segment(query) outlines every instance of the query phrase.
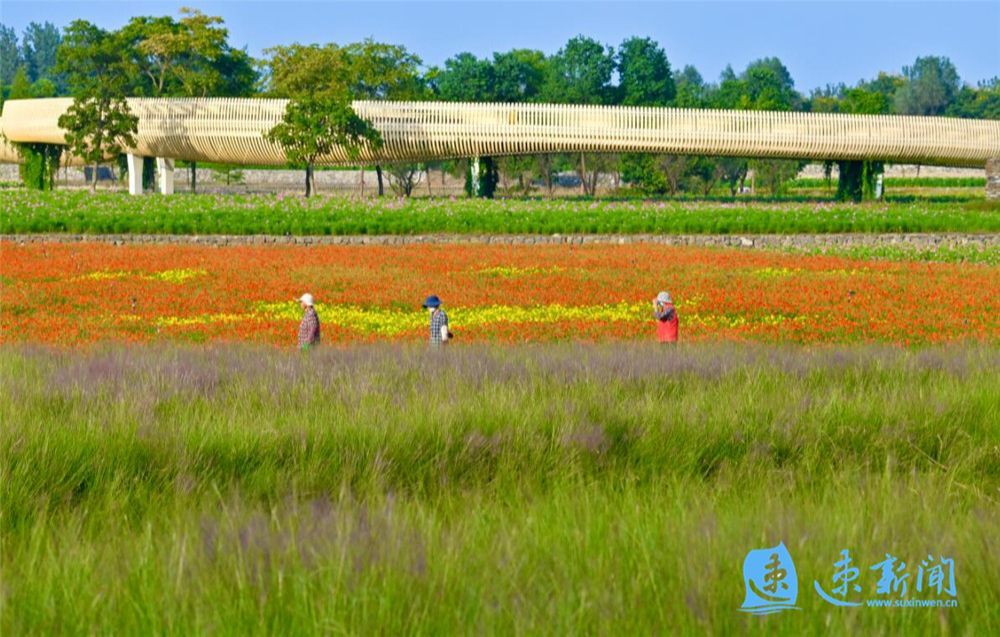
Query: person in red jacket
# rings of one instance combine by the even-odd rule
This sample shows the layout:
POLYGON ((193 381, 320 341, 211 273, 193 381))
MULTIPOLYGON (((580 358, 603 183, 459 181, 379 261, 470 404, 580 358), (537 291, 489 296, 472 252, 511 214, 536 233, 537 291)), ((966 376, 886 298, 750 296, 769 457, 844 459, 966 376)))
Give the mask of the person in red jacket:
POLYGON ((660 292, 653 302, 653 315, 656 320, 657 330, 657 338, 660 343, 676 343, 678 340, 678 335, 679 321, 676 309, 668 292, 660 292))

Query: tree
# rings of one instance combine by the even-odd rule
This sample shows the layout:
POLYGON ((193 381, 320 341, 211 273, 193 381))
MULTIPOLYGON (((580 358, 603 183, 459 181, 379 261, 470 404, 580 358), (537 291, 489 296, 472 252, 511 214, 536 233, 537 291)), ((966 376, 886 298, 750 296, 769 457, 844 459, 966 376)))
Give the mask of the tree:
POLYGON ((541 92, 546 72, 546 58, 541 51, 526 49, 516 49, 503 53, 494 53, 492 66, 493 70, 493 87, 491 99, 500 102, 522 103, 535 100, 541 92))
POLYGON ((429 97, 428 89, 420 73, 421 59, 402 46, 377 42, 371 39, 367 39, 361 42, 351 44, 342 49, 348 64, 348 90, 356 99, 379 100, 420 100, 429 97))
POLYGON ((494 89, 496 82, 493 66, 489 60, 479 59, 470 53, 464 52, 445 60, 444 69, 438 73, 436 80, 437 88, 440 98, 445 101, 458 102, 489 102, 495 99, 494 89))
POLYGON ((32 84, 30 90, 31 97, 36 98, 44 98, 55 97, 58 93, 58 89, 55 83, 48 78, 43 77, 32 84))
POLYGON ((265 49, 267 57, 265 64, 268 70, 265 86, 265 93, 272 97, 295 98, 309 96, 341 95, 350 89, 351 79, 348 56, 341 48, 333 44, 321 45, 307 45, 294 44, 289 46, 281 46, 265 49))
POLYGON ((619 100, 621 104, 636 106, 665 106, 675 98, 676 89, 669 62, 663 49, 652 39, 633 37, 622 42, 617 54, 617 66, 619 77, 619 100))
POLYGON ((990 80, 980 83, 974 88, 970 86, 963 86, 955 100, 949 107, 945 114, 952 116, 967 118, 992 119, 1000 119, 1000 78, 995 77, 990 80))
POLYGON ((127 77, 129 69, 118 35, 108 32, 87 21, 75 20, 65 29, 63 39, 58 49, 56 71, 66 76, 69 90, 74 95, 81 95, 99 86, 109 87, 113 84, 116 91, 123 95, 127 94, 129 86, 127 77))
POLYGON ((759 59, 751 63, 741 76, 744 86, 744 92, 741 100, 740 107, 745 109, 760 110, 776 110, 780 111, 797 110, 802 104, 801 96, 794 90, 794 83, 787 69, 777 57, 759 59))
POLYGON ((47 78, 57 84, 54 70, 57 60, 57 51, 62 39, 59 30, 54 24, 47 22, 40 24, 32 21, 25 29, 22 40, 22 58, 28 70, 29 77, 32 82, 47 78))
POLYGON ((712 91, 707 91, 706 104, 707 108, 732 109, 748 109, 747 88, 745 81, 736 75, 732 67, 728 65, 720 75, 718 84, 712 91))
POLYGON ((194 96, 220 95, 220 90, 232 81, 221 72, 235 73, 247 86, 237 88, 237 94, 248 93, 256 78, 248 57, 244 52, 232 50, 228 43, 228 30, 221 26, 223 22, 222 17, 205 15, 201 11, 184 7, 180 10, 182 17, 178 20, 168 17, 134 17, 118 34, 132 70, 131 76, 136 79, 134 90, 150 96, 194 96))
POLYGON ((904 85, 906 81, 902 76, 889 74, 880 71, 876 79, 869 81, 863 81, 858 83, 857 87, 869 91, 881 94, 886 97, 890 105, 894 102, 894 97, 899 88, 904 85))
POLYGON ((852 114, 885 114, 889 113, 890 103, 889 99, 885 94, 860 87, 844 90, 839 106, 840 112, 852 114))
MULTIPOLYGON (((377 42, 371 39, 367 39, 359 43, 350 44, 343 50, 347 63, 347 89, 351 95, 364 99, 417 100, 429 97, 429 91, 426 83, 419 71, 422 61, 418 56, 409 52, 405 47, 377 42)), ((378 187, 378 196, 384 195, 383 171, 381 163, 375 164, 378 187)), ((412 164, 405 168, 412 174, 420 175, 420 165, 412 164)), ((397 170, 403 170, 402 166, 397 166, 397 170)), ((412 192, 412 185, 408 190, 412 192)))
POLYGON ((282 146, 290 165, 305 168, 305 196, 310 197, 314 189, 313 168, 318 158, 333 152, 338 147, 342 148, 350 159, 355 159, 359 156, 362 146, 366 144, 373 148, 379 148, 382 142, 380 134, 368 121, 361 118, 354 111, 346 94, 339 96, 307 96, 292 100, 287 106, 281 122, 264 135, 267 140, 282 146))
POLYGON ((542 92, 543 101, 556 103, 575 104, 609 104, 612 93, 611 80, 615 69, 614 50, 584 36, 578 36, 573 38, 549 60, 548 73, 542 92))
MULTIPOLYGON (((197 10, 184 7, 180 11, 182 18, 175 20, 169 17, 134 17, 118 34, 130 70, 128 74, 132 81, 130 91, 138 95, 186 97, 225 96, 245 96, 253 93, 258 76, 246 51, 232 48, 228 42, 228 30, 224 28, 222 17, 206 15, 197 10)), ((189 163, 192 191, 197 189, 197 163, 193 161, 189 163)))
MULTIPOLYGON (((884 164, 877 160, 860 160, 846 161, 838 161, 838 186, 836 196, 838 200, 852 200, 856 202, 874 198, 876 178, 884 172, 884 164)), ((889 111, 889 98, 882 93, 860 87, 845 91, 840 104, 841 112, 851 114, 883 114, 889 111)))
MULTIPOLYGON (((496 100, 497 96, 495 92, 497 84, 493 64, 487 59, 480 60, 470 53, 464 52, 446 60, 444 69, 437 74, 436 83, 439 96, 446 101, 487 102, 496 100)), ((473 175, 473 161, 469 160, 466 179, 466 191, 469 196, 492 198, 499 182, 499 170, 496 160, 491 157, 479 157, 478 162, 478 174, 473 175), (473 183, 477 185, 474 192, 473 183)))
POLYGON ((17 70, 13 78, 9 91, 9 99, 26 99, 32 97, 31 90, 31 86, 26 67, 22 65, 17 70))
POLYGON ((132 114, 124 97, 98 87, 76 97, 67 112, 60 116, 57 124, 66 131, 65 136, 67 144, 71 152, 93 166, 91 193, 95 192, 98 175, 98 167, 100 163, 124 151, 126 147, 134 146, 137 132, 138 118, 132 114))
POLYGON ((666 181, 667 190, 670 195, 676 194, 680 189, 682 179, 694 159, 690 157, 681 155, 659 155, 657 158, 660 170, 666 181))
POLYGON ((532 182, 535 172, 535 159, 528 155, 502 157, 498 159, 498 167, 502 188, 508 193, 515 192, 522 195, 528 194, 532 189, 532 182))
POLYGON ((706 85, 702 77, 693 65, 687 65, 679 72, 674 74, 675 94, 673 105, 679 108, 705 108, 708 101, 706 85))
POLYGON ((771 159, 756 159, 749 162, 758 180, 765 185, 772 196, 777 197, 784 193, 787 182, 794 178, 804 166, 806 162, 795 160, 771 159))
POLYGON ((895 93, 894 102, 896 113, 912 115, 942 115, 954 100, 960 88, 960 81, 955 67, 947 57, 917 57, 913 66, 904 66, 903 75, 906 81, 895 93))
POLYGON ((55 189, 55 176, 58 170, 62 149, 61 145, 38 143, 16 143, 16 147, 23 160, 19 167, 19 171, 23 184, 29 189, 46 191, 55 189))
POLYGON ((828 84, 825 88, 813 90, 806 105, 806 110, 810 112, 821 113, 833 113, 838 112, 840 104, 846 90, 846 86, 842 83, 835 85, 828 84))
POLYGON ((72 153, 95 167, 90 191, 95 192, 99 163, 117 155, 135 144, 138 120, 130 111, 125 97, 128 85, 126 62, 121 47, 120 39, 116 35, 103 30, 88 22, 77 19, 67 27, 57 55, 57 71, 65 74, 74 95, 73 105, 58 119, 58 125, 66 131, 66 141, 72 153))
POLYGON ((19 67, 24 63, 21 55, 21 51, 18 45, 17 35, 14 29, 0 24, 0 85, 9 86, 12 82, 15 74, 19 67))
POLYGON ((390 165, 388 172, 390 177, 389 181, 392 189, 397 195, 404 197, 410 197, 414 189, 420 182, 424 174, 420 166, 414 163, 395 163, 390 165))
POLYGON ((643 153, 628 153, 621 156, 620 169, 623 181, 635 187, 641 192, 648 194, 659 194, 667 192, 668 188, 666 180, 660 168, 658 155, 643 153))
MULTIPOLYGON (((673 101, 676 95, 676 85, 665 53, 653 39, 633 37, 624 41, 618 49, 617 64, 619 77, 618 96, 622 104, 633 106, 663 106, 673 101)), ((637 185, 645 192, 664 192, 666 182, 657 170, 657 162, 654 156, 641 153, 626 153, 620 156, 619 170, 624 180, 637 185)))
MULTIPOLYGON (((574 37, 549 60, 547 75, 541 96, 544 101, 580 105, 610 103, 615 95, 611 82, 615 67, 614 49, 584 36, 574 37)), ((580 153, 577 168, 584 194, 594 194, 592 184, 596 189, 597 171, 608 162, 597 156, 580 153), (592 167, 588 175, 587 163, 592 167)))
POLYGON ((719 173, 719 178, 726 184, 730 191, 730 196, 735 196, 742 188, 748 172, 748 161, 744 158, 723 157, 715 159, 719 173))

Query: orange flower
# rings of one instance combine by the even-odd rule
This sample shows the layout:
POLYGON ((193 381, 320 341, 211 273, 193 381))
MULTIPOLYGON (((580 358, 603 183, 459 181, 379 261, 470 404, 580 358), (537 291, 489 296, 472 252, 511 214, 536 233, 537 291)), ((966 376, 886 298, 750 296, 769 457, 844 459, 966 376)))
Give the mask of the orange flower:
POLYGON ((678 303, 683 341, 732 339, 807 343, 869 341, 928 343, 969 339, 995 341, 1000 334, 1000 269, 984 265, 873 261, 755 251, 639 245, 549 245, 263 246, 207 247, 185 245, 113 246, 104 243, 4 245, 0 246, 2 306, 0 313, 0 343, 37 342, 76 345, 103 341, 232 340, 294 345, 298 319, 292 300, 308 291, 318 299, 325 343, 426 339, 419 303, 431 292, 442 297, 459 342, 653 339, 650 298, 667 288, 678 303))

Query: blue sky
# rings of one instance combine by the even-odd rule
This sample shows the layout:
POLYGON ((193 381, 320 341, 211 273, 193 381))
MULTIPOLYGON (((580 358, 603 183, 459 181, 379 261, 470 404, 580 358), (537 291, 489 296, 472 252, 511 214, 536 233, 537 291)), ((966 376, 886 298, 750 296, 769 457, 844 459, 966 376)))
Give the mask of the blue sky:
POLYGON ((258 56, 264 48, 278 44, 355 41, 367 37, 404 45, 421 56, 426 64, 440 64, 453 54, 467 50, 480 56, 513 48, 534 48, 553 54, 571 37, 582 33, 614 46, 630 35, 653 37, 664 47, 674 68, 693 63, 707 80, 715 80, 727 63, 739 71, 750 61, 765 56, 778 56, 789 68, 800 92, 837 82, 852 84, 860 79, 873 77, 881 70, 897 72, 920 55, 944 55, 952 59, 964 81, 974 83, 1000 74, 1000 0, 937 2, 798 1, 794 2, 666 2, 556 1, 376 2, 244 0, 214 1, 0 0, 0 21, 20 32, 30 21, 50 21, 61 27, 80 17, 106 28, 118 28, 134 15, 176 15, 179 7, 189 5, 225 19, 232 43, 258 56))

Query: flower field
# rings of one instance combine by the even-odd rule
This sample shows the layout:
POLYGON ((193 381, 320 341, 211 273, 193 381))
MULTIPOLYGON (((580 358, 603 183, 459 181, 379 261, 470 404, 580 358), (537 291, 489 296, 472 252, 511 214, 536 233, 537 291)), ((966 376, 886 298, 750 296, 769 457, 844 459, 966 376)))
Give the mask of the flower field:
POLYGON ((445 246, 252 246, 226 247, 3 243, 0 247, 2 306, 0 341, 75 345, 108 341, 243 341, 281 345, 294 345, 300 311, 293 299, 308 291, 316 297, 325 343, 417 341, 425 337, 426 317, 418 305, 431 292, 442 297, 458 342, 593 341, 653 339, 650 299, 662 288, 673 293, 681 318, 681 336, 684 341, 742 340, 807 343, 883 342, 914 344, 968 340, 995 342, 1000 336, 1000 270, 986 265, 852 259, 847 257, 649 245, 445 246))

